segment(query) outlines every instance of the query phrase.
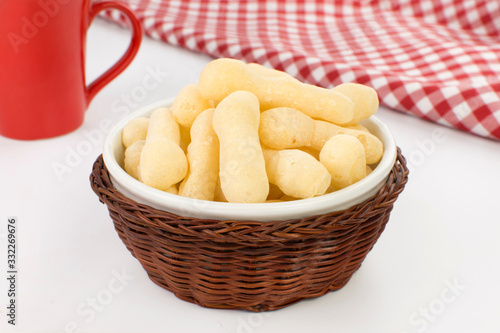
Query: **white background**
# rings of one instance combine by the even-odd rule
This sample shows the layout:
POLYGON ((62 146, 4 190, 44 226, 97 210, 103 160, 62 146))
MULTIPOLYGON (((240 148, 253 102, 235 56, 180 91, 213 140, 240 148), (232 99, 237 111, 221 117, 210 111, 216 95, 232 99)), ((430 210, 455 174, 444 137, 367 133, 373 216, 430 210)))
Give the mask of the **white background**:
MULTIPOLYGON (((211 58, 146 38, 137 57, 129 68, 97 95, 87 112, 84 125, 73 133, 53 139, 26 142, 0 138, 0 267, 6 273, 6 225, 8 216, 17 216, 19 223, 18 238, 19 258, 17 326, 7 325, 7 280, 0 279, 0 332, 256 332, 343 332, 358 333, 471 332, 500 332, 500 143, 447 128, 383 108, 376 115, 389 125, 399 146, 408 159, 411 171, 409 183, 397 201, 386 229, 360 269, 342 290, 277 311, 257 314, 242 311, 206 309, 177 299, 174 295, 151 282, 137 260, 132 257, 117 236, 105 205, 101 204, 91 189, 88 180, 93 162, 101 152, 107 125, 140 107, 175 95, 186 84, 196 82, 201 69, 211 58), (156 87, 151 88, 150 71, 159 72, 156 87), (57 172, 55 167, 65 165, 65 172, 57 172), (143 84, 145 78, 149 84, 146 90, 143 84), (127 95, 130 99, 129 106, 124 100, 127 95)), ((98 18, 89 32, 87 70, 89 81, 107 69, 121 54, 128 44, 129 32, 98 18)))

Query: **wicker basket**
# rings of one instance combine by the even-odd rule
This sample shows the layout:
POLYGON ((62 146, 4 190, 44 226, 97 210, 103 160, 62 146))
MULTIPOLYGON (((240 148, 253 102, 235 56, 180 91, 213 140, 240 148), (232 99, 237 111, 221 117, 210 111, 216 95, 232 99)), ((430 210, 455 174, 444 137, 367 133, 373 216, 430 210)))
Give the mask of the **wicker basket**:
POLYGON ((175 294, 178 298, 204 307, 258 311, 274 310, 288 306, 304 299, 316 297, 341 288, 347 283, 373 246, 384 229, 395 201, 404 188, 408 178, 408 171, 404 157, 398 148, 398 157, 386 183, 375 196, 344 211, 294 220, 264 222, 207 220, 179 216, 138 203, 124 196, 113 187, 101 155, 95 162, 90 179, 91 185, 101 202, 106 204, 119 236, 128 249, 141 263, 152 281, 175 294))

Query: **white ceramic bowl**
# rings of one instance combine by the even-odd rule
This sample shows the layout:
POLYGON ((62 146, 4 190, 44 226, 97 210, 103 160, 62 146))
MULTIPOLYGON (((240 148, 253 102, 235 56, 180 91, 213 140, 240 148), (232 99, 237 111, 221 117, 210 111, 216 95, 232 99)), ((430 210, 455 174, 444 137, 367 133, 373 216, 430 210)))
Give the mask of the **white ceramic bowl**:
POLYGON ((124 147, 121 140, 123 127, 132 119, 141 116, 149 116, 154 109, 171 105, 173 99, 168 99, 143 107, 124 118, 114 126, 108 135, 104 145, 103 156, 104 162, 110 174, 112 183, 120 193, 137 202, 141 203, 182 216, 207 219, 230 220, 244 220, 267 221, 283 220, 307 217, 346 209, 367 199, 376 194, 385 182, 395 162, 397 151, 393 137, 388 127, 374 116, 362 122, 370 131, 381 140, 384 146, 384 154, 377 166, 368 176, 356 183, 341 190, 313 198, 284 202, 262 203, 234 203, 214 202, 189 198, 168 193, 145 185, 127 174, 123 168, 124 147))

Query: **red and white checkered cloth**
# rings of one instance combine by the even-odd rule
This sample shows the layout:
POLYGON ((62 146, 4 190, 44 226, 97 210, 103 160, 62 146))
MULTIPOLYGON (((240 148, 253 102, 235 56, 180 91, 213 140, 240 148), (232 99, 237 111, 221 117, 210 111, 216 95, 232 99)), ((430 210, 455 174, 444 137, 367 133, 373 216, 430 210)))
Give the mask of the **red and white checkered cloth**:
MULTIPOLYGON (((397 110, 413 114, 425 119, 490 138, 500 140, 500 0, 313 0, 238 0, 225 1, 181 0, 121 0, 129 5, 143 23, 147 36, 215 57, 229 57, 257 63, 285 71, 303 81, 325 87, 331 87, 344 82, 356 82, 371 86, 377 90, 381 104, 397 110)), ((110 18, 123 23, 124 19, 112 12, 110 18)))

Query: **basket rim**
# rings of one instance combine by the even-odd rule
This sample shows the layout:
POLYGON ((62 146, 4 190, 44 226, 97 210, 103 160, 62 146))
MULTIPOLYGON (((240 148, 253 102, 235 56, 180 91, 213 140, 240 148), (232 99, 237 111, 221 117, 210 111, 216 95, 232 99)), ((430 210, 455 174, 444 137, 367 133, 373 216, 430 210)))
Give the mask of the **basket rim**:
POLYGON ((403 190, 408 180, 409 171, 406 165, 406 160, 398 146, 397 151, 397 158, 385 183, 375 195, 368 199, 347 209, 324 214, 315 215, 304 218, 270 221, 252 221, 205 219, 179 215, 144 204, 136 202, 119 192, 113 185, 101 155, 96 159, 90 177, 91 187, 100 200, 108 206, 115 206, 119 209, 125 210, 127 215, 134 218, 138 224, 160 229, 165 228, 186 235, 200 234, 204 237, 217 241, 227 242, 235 237, 240 242, 245 240, 253 243, 261 241, 278 241, 298 239, 305 239, 339 226, 344 221, 355 221, 365 211, 392 205, 403 190))

